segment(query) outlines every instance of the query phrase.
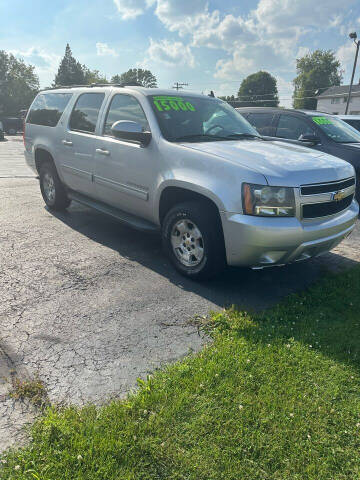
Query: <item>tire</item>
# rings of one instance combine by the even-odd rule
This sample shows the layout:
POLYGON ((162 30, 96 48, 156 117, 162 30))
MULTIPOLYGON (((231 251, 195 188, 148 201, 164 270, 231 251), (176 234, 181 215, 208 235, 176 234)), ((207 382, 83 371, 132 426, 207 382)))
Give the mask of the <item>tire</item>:
POLYGON ((40 168, 40 187, 43 199, 50 210, 59 211, 63 211, 70 205, 71 201, 68 197, 65 189, 57 173, 55 166, 50 162, 45 162, 40 168))
POLYGON ((194 280, 203 280, 212 278, 218 275, 226 266, 224 241, 221 223, 218 213, 210 206, 205 202, 195 201, 181 203, 175 206, 166 214, 162 226, 162 240, 164 251, 176 269, 183 275, 194 280))

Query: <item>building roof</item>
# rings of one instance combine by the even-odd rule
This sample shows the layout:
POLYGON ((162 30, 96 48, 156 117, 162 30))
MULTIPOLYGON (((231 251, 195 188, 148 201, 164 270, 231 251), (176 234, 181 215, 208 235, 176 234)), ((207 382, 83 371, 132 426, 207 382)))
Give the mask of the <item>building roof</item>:
MULTIPOLYGON (((318 97, 330 97, 347 94, 349 91, 350 86, 348 85, 343 85, 339 86, 333 86, 329 88, 319 95, 318 97)), ((352 94, 356 93, 360 95, 360 84, 354 84, 352 88, 352 94)))

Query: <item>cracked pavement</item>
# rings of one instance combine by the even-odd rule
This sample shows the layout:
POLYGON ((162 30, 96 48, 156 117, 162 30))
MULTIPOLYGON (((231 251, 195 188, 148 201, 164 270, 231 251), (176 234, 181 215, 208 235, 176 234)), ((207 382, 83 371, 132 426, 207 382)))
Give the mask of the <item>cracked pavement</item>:
MULTIPOLYGON (((100 404, 112 397, 122 396, 136 386, 136 378, 145 376, 165 363, 177 360, 192 350, 198 350, 204 341, 189 320, 198 314, 203 315, 234 303, 245 309, 261 309, 274 303, 289 293, 303 288, 320 276, 327 269, 336 270, 354 265, 360 260, 358 245, 360 234, 359 223, 354 234, 331 253, 305 263, 261 271, 230 269, 215 281, 197 284, 178 275, 162 255, 159 237, 131 230, 112 219, 74 203, 67 213, 53 214, 46 210, 39 191, 38 181, 23 162, 21 137, 13 137, 7 142, 0 143, 0 243, 0 295, 0 378, 17 376, 31 378, 37 375, 44 382, 51 402, 82 404, 89 402, 100 404)), ((3 380, 0 384, 0 450, 25 438, 22 428, 36 413, 29 404, 10 401, 6 393, 10 385, 3 380)))

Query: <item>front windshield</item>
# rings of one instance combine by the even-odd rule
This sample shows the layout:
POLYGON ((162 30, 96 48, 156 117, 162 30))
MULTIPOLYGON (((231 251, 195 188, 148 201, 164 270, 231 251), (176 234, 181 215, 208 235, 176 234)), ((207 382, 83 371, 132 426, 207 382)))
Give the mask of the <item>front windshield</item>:
POLYGON ((170 141, 206 141, 231 140, 245 138, 259 138, 259 134, 237 111, 226 103, 218 99, 205 96, 204 97, 188 96, 171 96, 160 95, 149 97, 150 103, 158 121, 162 133, 165 138, 170 141))
POLYGON ((347 120, 342 120, 344 121, 348 124, 354 128, 358 131, 360 131, 360 119, 345 119, 347 120))
POLYGON ((360 133, 352 127, 340 119, 334 117, 320 116, 316 116, 311 118, 325 134, 334 141, 338 143, 360 143, 360 133))

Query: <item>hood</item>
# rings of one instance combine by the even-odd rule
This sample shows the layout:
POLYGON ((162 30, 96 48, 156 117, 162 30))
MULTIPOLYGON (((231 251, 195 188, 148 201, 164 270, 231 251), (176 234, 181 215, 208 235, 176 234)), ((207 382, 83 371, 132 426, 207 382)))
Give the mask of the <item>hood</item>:
POLYGON ((336 157, 304 147, 279 141, 235 140, 233 141, 223 141, 196 143, 183 143, 184 147, 218 156, 234 164, 244 166, 264 175, 270 185, 279 186, 298 186, 303 184, 327 182, 340 180, 354 175, 353 167, 348 163, 336 157))

